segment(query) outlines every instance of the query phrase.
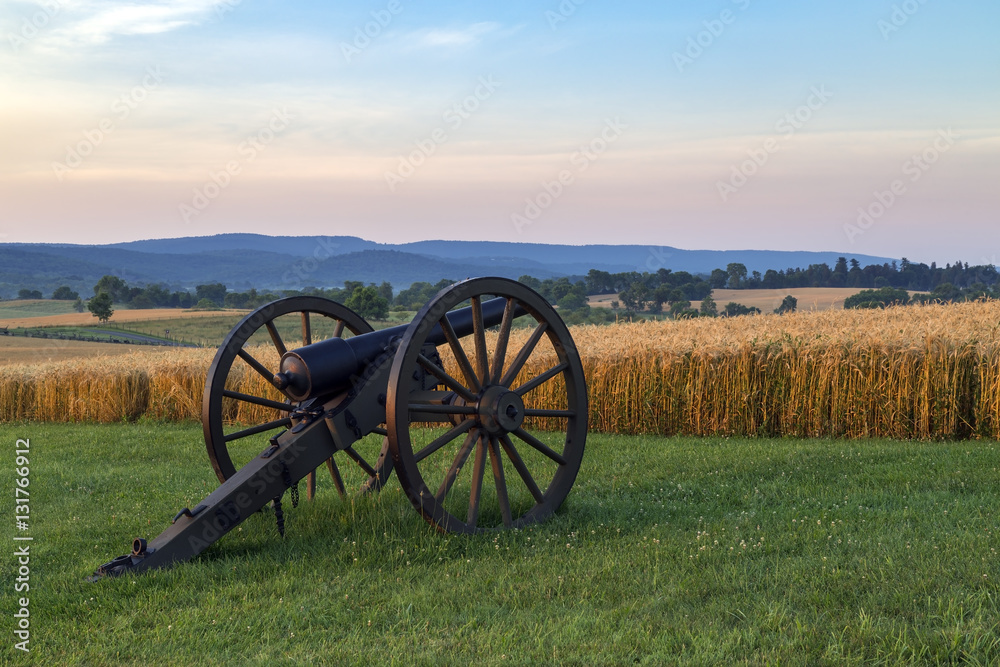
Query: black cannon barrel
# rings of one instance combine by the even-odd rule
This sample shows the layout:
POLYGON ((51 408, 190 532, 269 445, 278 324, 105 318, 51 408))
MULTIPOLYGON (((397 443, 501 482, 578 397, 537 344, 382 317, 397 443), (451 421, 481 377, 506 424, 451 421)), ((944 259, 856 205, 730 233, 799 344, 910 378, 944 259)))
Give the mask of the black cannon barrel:
MULTIPOLYGON (((367 366, 384 354, 392 341, 403 336, 409 325, 402 325, 344 339, 332 338, 295 349, 284 354, 281 360, 280 372, 275 375, 274 383, 294 400, 302 401, 319 395, 332 393, 349 388, 353 380, 361 375, 367 366)), ((471 335, 474 331, 472 307, 468 307, 446 313, 447 319, 459 338, 471 335)), ((482 303, 484 327, 498 326, 502 321, 507 299, 495 298, 482 303)), ((435 324, 426 341, 437 346, 447 342, 440 324, 435 324)), ((515 312, 515 317, 526 313, 520 307, 515 312)))

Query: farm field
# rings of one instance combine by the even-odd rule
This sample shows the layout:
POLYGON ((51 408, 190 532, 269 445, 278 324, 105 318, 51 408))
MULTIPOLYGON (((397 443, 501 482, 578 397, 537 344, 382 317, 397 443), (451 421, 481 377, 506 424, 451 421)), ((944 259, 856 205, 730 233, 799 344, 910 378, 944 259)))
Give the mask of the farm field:
MULTIPOLYGON (((930 438, 1000 438, 1000 302, 979 302, 947 305, 910 306, 879 311, 833 310, 776 315, 574 327, 573 333, 588 379, 591 430, 613 433, 652 434, 930 438)), ((148 349, 116 357, 114 364, 88 360, 49 364, 0 366, 0 421, 44 419, 71 421, 116 421, 146 418, 181 420, 200 419, 201 394, 214 350, 148 349)), ((535 407, 551 407, 561 387, 555 380, 530 393, 535 407)), ((236 379, 244 392, 265 397, 270 388, 255 372, 236 379)), ((276 417, 267 407, 242 412, 238 421, 257 424, 276 417)), ((551 359, 539 354, 525 370, 524 380, 548 370, 551 359)), ((512 357, 530 332, 515 328, 507 354, 512 357)))
MULTIPOLYGON (((226 317, 235 323, 249 311, 227 310, 200 311, 168 308, 162 309, 139 309, 135 310, 121 309, 116 306, 110 324, 130 323, 148 321, 172 321, 196 318, 215 318, 226 317)), ((14 328, 23 327, 76 326, 97 325, 97 319, 88 311, 77 313, 70 308, 68 312, 57 314, 32 315, 29 311, 13 308, 6 310, 0 308, 0 328, 7 327, 14 328)))
POLYGON ((17 364, 36 364, 52 362, 64 362, 69 360, 110 358, 139 350, 139 346, 123 344, 95 343, 78 341, 29 338, 14 336, 0 336, 0 365, 17 364))
MULTIPOLYGON (((784 298, 789 294, 797 299, 797 309, 804 311, 816 311, 832 309, 842 309, 845 299, 861 290, 854 288, 793 288, 791 289, 727 290, 713 290, 712 297, 721 309, 726 303, 735 302, 752 307, 756 307, 765 313, 771 313, 780 306, 784 298)), ((696 308, 700 307, 700 300, 697 304, 696 308)))
MULTIPOLYGON (((0 649, 0 664, 187 664, 580 664, 996 664, 1000 659, 997 522, 999 453, 996 442, 929 443, 870 439, 851 442, 823 439, 664 438, 591 435, 578 482, 557 517, 532 528, 473 536, 441 536, 420 519, 393 478, 380 496, 341 500, 324 474, 315 501, 286 508, 286 538, 278 539, 272 513, 255 515, 199 557, 169 570, 86 583, 97 566, 128 550, 134 537, 158 535, 179 507, 193 506, 218 485, 205 457, 200 425, 145 422, 124 425, 12 424, 0 426, 0 442, 30 439, 31 655, 20 654, 8 640, 0 649)), ((0 484, 11 489, 13 465, 0 470, 0 484)), ((13 494, 5 494, 0 510, 12 517, 13 494)), ((9 553, 1 567, 10 572, 15 560, 9 553)))
MULTIPOLYGON (((737 290, 719 289, 713 290, 712 295, 720 310, 729 302, 735 302, 748 306, 760 308, 763 313, 772 313, 788 294, 798 298, 798 309, 803 311, 835 309, 841 309, 846 298, 860 291, 856 288, 793 288, 791 289, 771 289, 737 290)), ((619 300, 618 294, 594 295, 588 299, 592 307, 611 307, 611 302, 619 300)), ((692 301, 692 307, 696 309, 700 308, 701 301, 692 301)))
MULTIPOLYGON (((65 302, 42 301, 0 302, 0 329, 7 327, 12 328, 89 327, 104 330, 122 330, 197 345, 216 347, 239 321, 250 311, 229 309, 209 311, 170 309, 116 310, 109 323, 100 325, 90 312, 77 313, 66 307, 71 312, 59 313, 51 312, 65 302)), ((391 311, 387 320, 370 322, 376 329, 409 322, 414 313, 407 311, 391 311)), ((89 352, 102 352, 100 348, 75 347, 63 350, 61 358, 73 358, 72 350, 78 351, 76 358, 86 358, 89 352)), ((0 353, 0 365, 6 362, 19 362, 19 358, 13 357, 6 360, 0 353)), ((117 353, 109 349, 110 354, 117 353)))
POLYGON ((10 300, 6 301, 0 300, 0 326, 4 326, 1 322, 14 318, 27 318, 56 315, 75 314, 72 301, 43 299, 39 300, 10 300))

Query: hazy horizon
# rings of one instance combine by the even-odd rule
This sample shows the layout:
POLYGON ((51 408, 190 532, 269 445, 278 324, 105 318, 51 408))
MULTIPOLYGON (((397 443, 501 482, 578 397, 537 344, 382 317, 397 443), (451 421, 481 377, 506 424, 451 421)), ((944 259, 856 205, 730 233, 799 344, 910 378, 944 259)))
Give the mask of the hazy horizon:
MULTIPOLYGON (((169 241, 187 239, 205 239, 223 235, 257 235, 272 238, 298 238, 309 240, 325 237, 350 237, 373 243, 392 246, 413 243, 436 243, 440 242, 479 243, 515 243, 577 247, 598 246, 608 245, 615 246, 634 246, 645 247, 649 244, 582 243, 562 242, 545 243, 532 241, 507 241, 462 239, 430 238, 403 242, 379 241, 351 234, 326 235, 322 234, 305 235, 293 234, 258 234, 254 232, 221 232, 216 234, 175 237, 153 237, 122 241, 113 241, 104 243, 94 242, 73 243, 62 241, 53 242, 45 241, 0 241, 0 244, 17 245, 44 245, 48 244, 63 245, 75 245, 99 247, 156 241, 169 241)), ((786 251, 776 250, 772 248, 734 248, 728 249, 706 248, 683 248, 676 246, 658 246, 663 249, 667 247, 682 251, 697 252, 800 252, 837 253, 836 250, 791 249, 786 251)), ((848 251, 844 251, 844 255, 869 255, 875 257, 884 257, 898 260, 903 258, 848 251)), ((650 246, 654 251, 656 246, 650 246)))

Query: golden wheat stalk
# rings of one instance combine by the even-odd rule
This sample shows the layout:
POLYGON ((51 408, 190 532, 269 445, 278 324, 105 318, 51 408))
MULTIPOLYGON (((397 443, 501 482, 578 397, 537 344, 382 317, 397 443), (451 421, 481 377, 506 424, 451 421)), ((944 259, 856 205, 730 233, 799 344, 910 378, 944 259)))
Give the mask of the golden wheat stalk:
MULTIPOLYGON (((588 378, 591 429, 606 432, 658 434, 928 438, 1000 437, 1000 302, 913 306, 874 311, 842 310, 744 317, 574 327, 572 332, 588 378)), ((202 390, 213 350, 139 351, 109 359, 91 359, 31 366, 0 366, 0 420, 88 421, 109 422, 147 417, 164 420, 199 420, 202 390)), ((557 378, 532 391, 527 400, 533 407, 563 407, 565 390, 557 378)), ((271 420, 273 413, 254 405, 234 403, 226 420, 247 423, 271 420)), ((230 379, 240 391, 261 395, 271 390, 258 374, 236 372, 230 379)), ((551 368, 554 352, 534 354, 518 382, 551 368)), ((507 353, 513 356, 530 332, 514 329, 507 353)), ((458 373, 444 349, 445 364, 458 373)))

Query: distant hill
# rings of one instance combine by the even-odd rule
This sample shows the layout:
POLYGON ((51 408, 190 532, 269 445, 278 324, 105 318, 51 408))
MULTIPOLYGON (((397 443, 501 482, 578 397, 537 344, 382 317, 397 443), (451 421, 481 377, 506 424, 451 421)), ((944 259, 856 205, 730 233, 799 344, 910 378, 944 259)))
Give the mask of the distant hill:
POLYGON ((400 290, 419 280, 433 283, 443 278, 460 279, 473 276, 492 275, 514 278, 527 274, 540 278, 581 275, 593 268, 611 272, 671 270, 707 274, 732 262, 744 263, 750 272, 783 269, 821 263, 833 265, 839 256, 858 259, 862 265, 890 263, 893 258, 820 252, 682 250, 677 248, 630 245, 587 245, 583 246, 434 240, 402 244, 381 244, 350 236, 276 237, 252 234, 227 234, 214 236, 148 240, 96 246, 61 244, 0 244, 0 296, 11 298, 21 288, 41 289, 46 295, 59 285, 67 284, 87 297, 101 275, 117 275, 133 285, 165 283, 172 289, 192 288, 199 284, 222 282, 232 290, 339 286, 346 280, 380 283, 387 280, 400 290))

